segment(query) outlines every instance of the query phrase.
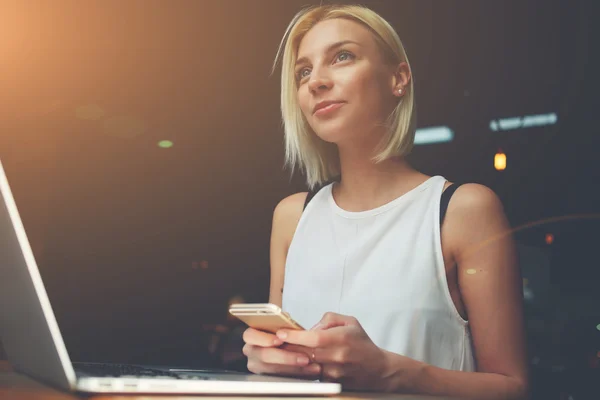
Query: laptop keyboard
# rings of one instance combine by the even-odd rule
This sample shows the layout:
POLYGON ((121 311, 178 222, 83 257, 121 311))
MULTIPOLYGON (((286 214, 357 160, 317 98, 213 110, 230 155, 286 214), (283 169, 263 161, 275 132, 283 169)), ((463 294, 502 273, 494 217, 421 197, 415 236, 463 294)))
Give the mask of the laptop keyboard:
POLYGON ((128 364, 115 364, 89 363, 75 362, 73 366, 77 375, 81 377, 137 377, 135 378, 180 379, 207 380, 214 379, 209 376, 182 372, 175 373, 167 371, 128 364))

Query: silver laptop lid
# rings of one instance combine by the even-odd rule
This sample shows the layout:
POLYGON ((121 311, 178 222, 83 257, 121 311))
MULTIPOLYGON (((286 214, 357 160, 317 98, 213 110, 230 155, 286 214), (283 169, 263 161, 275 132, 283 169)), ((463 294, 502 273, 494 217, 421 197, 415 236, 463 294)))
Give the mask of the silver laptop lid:
POLYGON ((0 337, 9 360, 15 370, 19 371, 52 385, 67 389, 75 389, 76 377, 44 286, 31 248, 11 191, 4 169, 0 160, 0 305, 0 337))

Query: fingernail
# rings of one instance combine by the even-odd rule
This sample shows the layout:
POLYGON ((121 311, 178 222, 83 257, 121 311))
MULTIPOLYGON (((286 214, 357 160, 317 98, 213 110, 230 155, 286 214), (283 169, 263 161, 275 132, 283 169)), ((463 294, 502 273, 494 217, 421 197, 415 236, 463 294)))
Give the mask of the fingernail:
POLYGON ((283 339, 287 338, 287 333, 283 331, 278 331, 276 335, 277 335, 278 338, 283 339))
POLYGON ((276 337, 273 341, 274 346, 279 346, 284 343, 279 339, 277 338, 276 337))
POLYGON ((304 356, 299 356, 297 359, 297 363, 301 365, 306 365, 310 362, 309 361, 308 357, 304 356))

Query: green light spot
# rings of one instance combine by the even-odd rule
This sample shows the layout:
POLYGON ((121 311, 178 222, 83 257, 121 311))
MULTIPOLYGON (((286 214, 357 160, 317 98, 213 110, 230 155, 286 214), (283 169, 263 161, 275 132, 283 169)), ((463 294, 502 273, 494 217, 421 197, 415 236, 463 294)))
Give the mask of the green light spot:
POLYGON ((600 325, 599 323, 596 327, 597 330, 600 331, 600 325))
POLYGON ((173 142, 168 140, 163 140, 158 143, 158 145, 159 147, 164 148, 171 148, 173 146, 173 142))

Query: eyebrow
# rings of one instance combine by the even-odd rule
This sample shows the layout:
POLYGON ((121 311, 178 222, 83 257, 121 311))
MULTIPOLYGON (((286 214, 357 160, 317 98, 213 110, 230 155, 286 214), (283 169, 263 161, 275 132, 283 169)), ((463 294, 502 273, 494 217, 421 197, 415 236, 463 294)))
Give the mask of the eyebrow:
MULTIPOLYGON (((335 49, 343 46, 347 44, 355 44, 359 46, 360 46, 360 44, 354 41, 348 40, 344 40, 332 44, 327 47, 326 52, 327 53, 328 53, 335 49)), ((303 64, 309 61, 307 57, 303 57, 299 59, 298 59, 294 65, 296 68, 299 64, 303 64)))

